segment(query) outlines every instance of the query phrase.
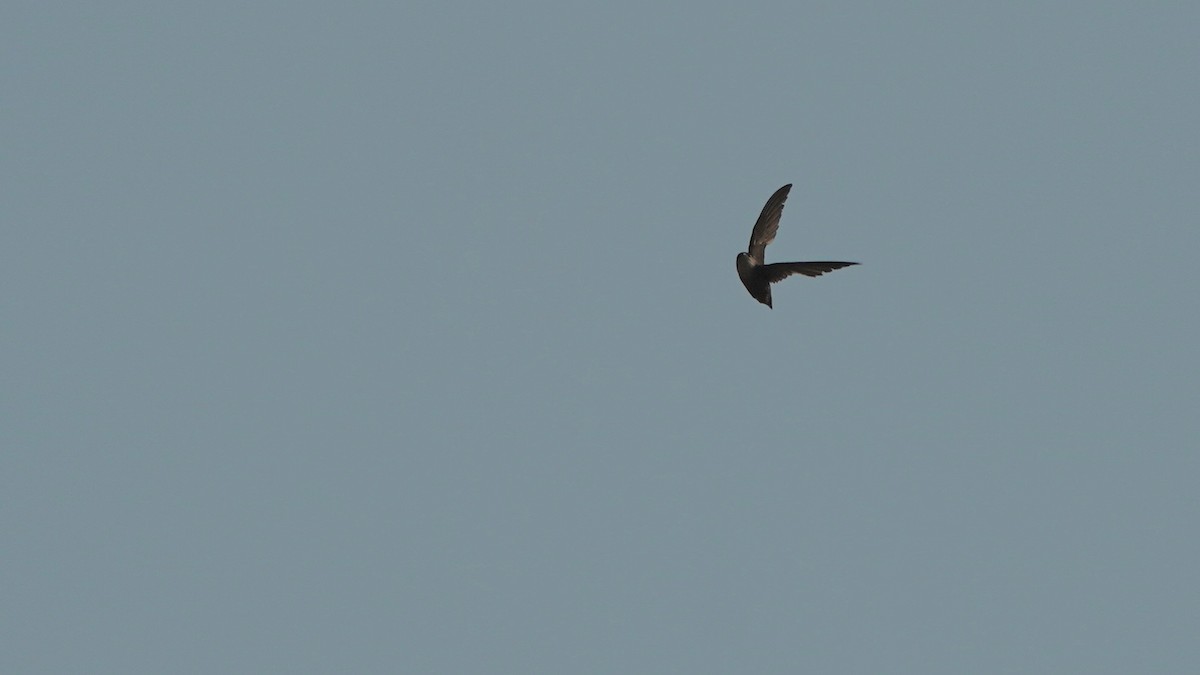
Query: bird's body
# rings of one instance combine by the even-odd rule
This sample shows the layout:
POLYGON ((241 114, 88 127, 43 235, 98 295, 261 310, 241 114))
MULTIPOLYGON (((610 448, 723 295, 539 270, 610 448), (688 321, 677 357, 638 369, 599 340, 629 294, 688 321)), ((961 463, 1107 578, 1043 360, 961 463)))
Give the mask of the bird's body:
POLYGON ((801 274, 813 277, 841 268, 858 264, 854 262, 828 261, 794 262, 766 264, 764 260, 766 246, 774 240, 784 204, 792 186, 788 184, 776 191, 766 203, 753 229, 748 251, 738 254, 736 263, 739 277, 749 293, 762 304, 772 307, 771 284, 795 274, 801 274))

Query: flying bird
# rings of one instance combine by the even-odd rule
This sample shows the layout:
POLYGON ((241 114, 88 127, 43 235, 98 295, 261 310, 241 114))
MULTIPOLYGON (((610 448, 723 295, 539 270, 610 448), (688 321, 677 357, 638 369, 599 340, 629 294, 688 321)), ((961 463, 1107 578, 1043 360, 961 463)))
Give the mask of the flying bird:
POLYGON ((765 247, 775 239, 782 211, 792 185, 788 184, 779 189, 769 198, 753 228, 748 251, 739 253, 736 262, 739 277, 746 289, 758 301, 772 309, 771 284, 795 274, 801 274, 812 277, 859 263, 834 261, 792 262, 764 264, 765 247))

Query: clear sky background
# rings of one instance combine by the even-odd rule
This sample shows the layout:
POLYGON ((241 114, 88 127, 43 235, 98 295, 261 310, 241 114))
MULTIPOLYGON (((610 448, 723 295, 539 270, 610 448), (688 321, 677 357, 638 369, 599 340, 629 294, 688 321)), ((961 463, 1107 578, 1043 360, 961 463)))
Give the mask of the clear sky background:
POLYGON ((1 669, 6 673, 1180 673, 1200 671, 1200 274, 1200 4, 1151 2, 601 3, 67 3, 7 1, 0 10, 0 295, 1 669), (774 311, 754 302, 737 280, 734 263, 767 196, 795 183, 769 260, 859 260, 862 266, 776 285, 774 311))

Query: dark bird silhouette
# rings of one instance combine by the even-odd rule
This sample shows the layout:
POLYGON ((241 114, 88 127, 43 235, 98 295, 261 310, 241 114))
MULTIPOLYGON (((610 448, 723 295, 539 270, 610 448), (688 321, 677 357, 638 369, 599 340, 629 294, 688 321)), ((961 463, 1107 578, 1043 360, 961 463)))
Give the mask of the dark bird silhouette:
POLYGON ((812 277, 859 263, 834 261, 792 262, 764 264, 765 248, 776 236, 782 211, 792 185, 787 184, 776 191, 766 203, 753 229, 748 250, 738 254, 736 263, 739 277, 750 294, 762 304, 772 307, 771 284, 795 274, 801 274, 812 277))

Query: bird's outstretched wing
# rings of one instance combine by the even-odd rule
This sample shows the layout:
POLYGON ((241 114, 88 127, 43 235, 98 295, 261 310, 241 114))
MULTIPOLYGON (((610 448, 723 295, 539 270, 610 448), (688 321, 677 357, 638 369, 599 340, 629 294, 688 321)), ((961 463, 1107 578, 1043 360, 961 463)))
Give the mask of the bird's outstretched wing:
POLYGON ((760 263, 764 260, 765 247, 773 241, 776 235, 783 207, 793 184, 787 184, 776 191, 767 201, 753 229, 748 250, 748 253, 760 263))
POLYGON ((767 264, 762 267, 762 273, 769 283, 774 283, 795 274, 801 274, 811 277, 815 277, 845 267, 860 264, 855 262, 827 261, 817 261, 815 262, 791 262, 767 264))

